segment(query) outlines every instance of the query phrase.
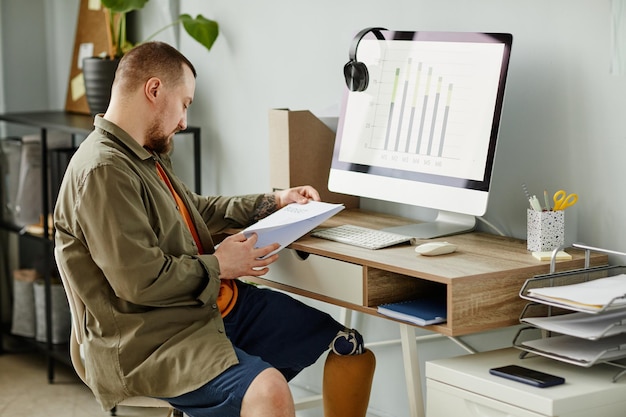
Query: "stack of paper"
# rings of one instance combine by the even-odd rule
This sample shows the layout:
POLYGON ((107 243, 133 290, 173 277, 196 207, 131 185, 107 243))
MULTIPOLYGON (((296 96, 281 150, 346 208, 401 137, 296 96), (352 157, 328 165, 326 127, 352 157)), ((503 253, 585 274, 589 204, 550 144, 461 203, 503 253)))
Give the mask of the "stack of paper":
POLYGON ((597 311, 609 306, 613 307, 626 306, 626 274, 597 279, 577 284, 553 287, 535 288, 528 290, 528 295, 538 299, 552 302, 567 307, 571 307, 577 310, 597 311))
POLYGON ((523 318, 520 322, 529 324, 539 328, 545 330, 581 338, 593 340, 626 332, 626 309, 618 310, 600 314, 590 314, 582 312, 546 317, 541 317, 523 318))
POLYGON ((626 347, 626 335, 623 334, 604 338, 597 341, 592 341, 569 336, 559 336, 540 339, 521 343, 524 346, 535 349, 543 353, 552 354, 561 358, 568 359, 585 364, 592 364, 600 360, 605 361, 622 357, 624 356, 626 347))
POLYGON ((242 231, 245 236, 249 237, 255 232, 258 236, 256 247, 263 247, 275 243, 279 243, 280 247, 265 257, 274 254, 304 235, 340 211, 344 209, 343 204, 333 204, 321 202, 311 201, 305 204, 300 204, 294 203, 286 206, 242 231))

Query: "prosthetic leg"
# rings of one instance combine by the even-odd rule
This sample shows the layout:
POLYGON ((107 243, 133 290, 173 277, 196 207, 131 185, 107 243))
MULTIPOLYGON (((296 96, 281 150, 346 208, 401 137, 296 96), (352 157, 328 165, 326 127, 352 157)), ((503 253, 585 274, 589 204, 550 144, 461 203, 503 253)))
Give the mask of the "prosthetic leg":
POLYGON ((369 401, 376 360, 373 353, 363 347, 363 340, 356 330, 348 330, 339 333, 331 345, 331 350, 328 355, 324 366, 323 387, 323 399, 324 417, 365 417, 369 401))

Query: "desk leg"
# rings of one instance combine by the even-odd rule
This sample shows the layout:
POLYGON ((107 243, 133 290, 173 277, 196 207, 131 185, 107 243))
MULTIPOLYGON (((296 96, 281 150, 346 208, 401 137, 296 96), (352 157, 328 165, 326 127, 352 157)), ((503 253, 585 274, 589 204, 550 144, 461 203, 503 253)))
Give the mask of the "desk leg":
POLYGON ((417 349, 416 336, 414 326, 406 324, 399 324, 400 328, 403 359, 405 370, 405 375, 409 404, 410 415, 414 417, 425 417, 419 361, 417 349))
POLYGON ((352 310, 345 307, 341 307, 340 314, 338 321, 346 327, 351 329, 352 323, 352 310))

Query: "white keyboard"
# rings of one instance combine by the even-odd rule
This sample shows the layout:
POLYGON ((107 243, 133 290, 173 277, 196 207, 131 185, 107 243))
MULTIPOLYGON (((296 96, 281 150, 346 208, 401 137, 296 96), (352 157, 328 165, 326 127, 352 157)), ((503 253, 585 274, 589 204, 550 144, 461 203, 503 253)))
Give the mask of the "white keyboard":
POLYGON ((368 249, 379 249, 411 241, 411 237, 394 233, 347 224, 330 228, 317 230, 312 233, 312 236, 317 237, 368 249))

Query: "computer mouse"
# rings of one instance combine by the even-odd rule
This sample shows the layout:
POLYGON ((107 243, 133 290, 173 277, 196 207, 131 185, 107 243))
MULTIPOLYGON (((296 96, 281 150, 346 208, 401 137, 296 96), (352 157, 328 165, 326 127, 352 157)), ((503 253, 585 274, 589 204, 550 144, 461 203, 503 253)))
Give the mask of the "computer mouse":
POLYGON ((428 242, 418 245, 415 249, 416 253, 420 255, 429 256, 448 254, 456 251, 457 245, 447 242, 436 241, 438 242, 428 242))

